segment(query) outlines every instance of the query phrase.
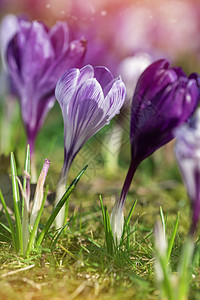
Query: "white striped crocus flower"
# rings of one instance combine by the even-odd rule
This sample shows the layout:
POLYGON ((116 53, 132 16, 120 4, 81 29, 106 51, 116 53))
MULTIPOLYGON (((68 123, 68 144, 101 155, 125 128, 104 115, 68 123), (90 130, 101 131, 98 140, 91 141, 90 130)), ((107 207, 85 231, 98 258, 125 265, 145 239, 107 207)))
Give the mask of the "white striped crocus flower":
MULTIPOLYGON (((56 87, 55 94, 61 108, 64 121, 64 162, 57 188, 56 194, 55 205, 60 200, 66 189, 66 183, 68 174, 71 164, 79 150, 90 138, 102 128, 109 123, 114 116, 119 113, 124 102, 126 93, 125 86, 120 77, 114 78, 110 71, 105 67, 101 66, 93 68, 90 64, 81 69, 73 68, 66 72, 59 80, 56 87)), ((58 215, 56 222, 56 227, 58 228, 62 226, 64 222, 64 208, 58 215)))

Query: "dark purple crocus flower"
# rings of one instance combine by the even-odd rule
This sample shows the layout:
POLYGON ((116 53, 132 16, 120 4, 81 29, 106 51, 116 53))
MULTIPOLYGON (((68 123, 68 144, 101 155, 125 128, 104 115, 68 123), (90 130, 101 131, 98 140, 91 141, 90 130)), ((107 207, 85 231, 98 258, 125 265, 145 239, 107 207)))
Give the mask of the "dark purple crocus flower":
POLYGON ((80 66, 85 52, 85 46, 83 42, 77 40, 69 42, 69 33, 67 24, 63 22, 59 22, 50 29, 41 22, 35 21, 31 22, 22 20, 19 23, 19 27, 17 32, 8 44, 7 53, 7 60, 8 72, 20 100, 22 117, 25 127, 30 148, 32 154, 34 150, 34 144, 36 136, 44 121, 44 119, 50 109, 54 104, 55 100, 54 93, 56 84, 59 78, 68 68, 80 66))
POLYGON ((180 67, 169 68, 169 63, 164 58, 153 63, 143 72, 138 81, 133 98, 131 110, 130 138, 131 146, 131 163, 121 192, 120 201, 116 202, 117 210, 123 211, 124 203, 134 175, 139 164, 147 157, 159 148, 170 141, 173 137, 173 130, 186 121, 193 113, 198 104, 199 98, 198 76, 195 74, 191 74, 188 78, 180 67))
POLYGON ((175 152, 177 160, 187 191, 189 197, 191 201, 192 211, 193 209, 192 223, 190 231, 191 234, 194 234, 197 228, 198 223, 200 215, 200 109, 198 109, 195 115, 189 123, 181 126, 174 131, 174 135, 176 138, 175 152))
MULTIPOLYGON (((125 86, 120 77, 114 78, 110 71, 104 67, 93 67, 88 65, 79 70, 74 68, 66 72, 59 80, 56 87, 55 94, 62 111, 64 122, 64 163, 59 182, 57 188, 56 203, 59 201, 65 191, 68 172, 72 162, 78 152, 85 143, 96 133, 103 127, 110 122, 113 117, 118 114, 124 102, 126 93, 125 86)), ((62 226, 63 222, 62 212, 57 219, 57 227, 62 226)))

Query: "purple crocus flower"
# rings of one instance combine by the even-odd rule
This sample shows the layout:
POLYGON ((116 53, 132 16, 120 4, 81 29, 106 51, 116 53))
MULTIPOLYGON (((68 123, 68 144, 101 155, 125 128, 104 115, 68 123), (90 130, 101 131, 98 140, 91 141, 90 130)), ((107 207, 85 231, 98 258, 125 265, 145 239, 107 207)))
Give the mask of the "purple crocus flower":
MULTIPOLYGON (((110 122, 113 117, 118 114, 125 100, 125 86, 120 77, 114 79, 110 71, 104 67, 93 67, 88 65, 79 70, 74 68, 66 72, 59 80, 57 84, 55 94, 62 111, 64 122, 64 163, 57 189, 56 204, 59 200, 65 191, 68 172, 72 162, 78 152, 85 143, 97 132, 103 127, 110 122)), ((63 216, 60 215, 57 219, 57 228, 63 225, 63 216)))
POLYGON ((131 110, 130 138, 131 146, 131 162, 121 193, 120 199, 116 204, 117 208, 122 213, 126 197, 136 170, 139 164, 147 157, 159 148, 168 142, 173 138, 173 130, 186 121, 193 113, 198 104, 199 98, 198 76, 195 74, 191 74, 188 78, 180 67, 169 68, 169 62, 164 59, 162 59, 153 63, 143 72, 138 81, 133 98, 131 110))
POLYGON ((56 84, 59 78, 64 72, 67 69, 80 66, 85 52, 85 46, 83 42, 77 40, 69 42, 69 32, 67 24, 63 22, 57 22, 50 30, 46 25, 41 22, 35 21, 31 22, 22 20, 19 23, 19 27, 17 32, 11 40, 7 49, 7 63, 9 74, 14 85, 16 91, 20 100, 22 116, 30 146, 31 154, 34 152, 34 145, 36 136, 44 121, 46 115, 55 102, 54 93, 56 84))
POLYGON ((187 190, 188 195, 191 201, 192 211, 193 209, 192 223, 190 231, 191 234, 194 234, 197 228, 198 223, 200 215, 200 109, 198 109, 195 115, 189 123, 181 126, 174 131, 174 134, 176 138, 175 152, 178 164, 183 177, 184 182, 187 190))

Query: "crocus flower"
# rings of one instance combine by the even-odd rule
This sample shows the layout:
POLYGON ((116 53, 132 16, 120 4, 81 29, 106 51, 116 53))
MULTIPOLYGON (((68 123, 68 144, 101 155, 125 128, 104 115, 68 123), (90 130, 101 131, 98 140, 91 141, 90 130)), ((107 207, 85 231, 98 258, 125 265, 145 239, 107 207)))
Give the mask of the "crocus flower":
POLYGON ((77 40, 69 42, 69 33, 67 24, 63 22, 59 22, 50 29, 43 23, 36 21, 31 22, 22 20, 19 23, 19 27, 17 32, 11 40, 7 49, 7 61, 8 71, 17 93, 20 100, 22 117, 25 127, 30 148, 32 154, 34 150, 34 145, 36 136, 44 121, 45 117, 55 101, 54 94, 56 84, 59 78, 68 68, 80 66, 85 52, 85 44, 77 40))
MULTIPOLYGON (((55 94, 62 111, 64 122, 64 163, 57 189, 56 203, 59 201, 65 190, 67 177, 69 169, 74 158, 83 145, 97 132, 103 127, 110 122, 113 117, 118 114, 125 100, 125 86, 120 77, 114 79, 110 71, 104 67, 93 67, 88 65, 79 70, 74 68, 66 72, 59 80, 57 84, 55 94)), ((57 226, 60 227, 63 223, 63 216, 57 218, 57 226)))
POLYGON ((159 148, 168 142, 173 138, 173 130, 186 121, 193 113, 198 104, 199 98, 198 76, 195 74, 191 74, 188 78, 180 67, 169 68, 169 63, 164 58, 153 63, 143 72, 138 81, 133 98, 131 110, 130 138, 131 148, 131 162, 122 190, 118 206, 119 209, 122 213, 127 194, 137 167, 143 160, 159 148))
POLYGON ((117 70, 120 75, 121 75, 124 82, 126 86, 127 98, 126 100, 132 99, 132 98, 137 81, 139 77, 142 73, 153 61, 152 55, 151 55, 146 52, 138 51, 135 55, 124 58, 120 63, 117 70))
POLYGON ((185 124, 175 130, 174 134, 176 138, 175 152, 177 160, 187 191, 188 195, 190 199, 193 212, 191 230, 190 229, 191 234, 194 234, 197 228, 198 223, 200 215, 200 109, 198 109, 195 115, 191 121, 187 124, 185 124))

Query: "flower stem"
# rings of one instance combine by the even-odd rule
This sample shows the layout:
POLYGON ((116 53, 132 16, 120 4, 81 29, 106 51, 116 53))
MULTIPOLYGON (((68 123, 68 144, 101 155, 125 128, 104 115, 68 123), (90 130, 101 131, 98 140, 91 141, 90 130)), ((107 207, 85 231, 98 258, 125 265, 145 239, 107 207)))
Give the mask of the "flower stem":
MULTIPOLYGON (((55 207, 63 196, 66 191, 67 173, 65 176, 62 172, 59 180, 57 186, 55 200, 54 206, 55 204, 55 207)), ((55 223, 56 229, 60 228, 64 225, 65 219, 65 204, 60 210, 55 219, 55 223)))
POLYGON ((120 197, 120 204, 123 209, 125 202, 125 200, 127 195, 133 178, 135 173, 138 166, 138 163, 133 163, 133 162, 132 160, 127 174, 124 182, 124 185, 123 185, 120 197))
POLYGON ((37 183, 37 174, 36 165, 35 154, 32 154, 31 159, 31 183, 37 183))

